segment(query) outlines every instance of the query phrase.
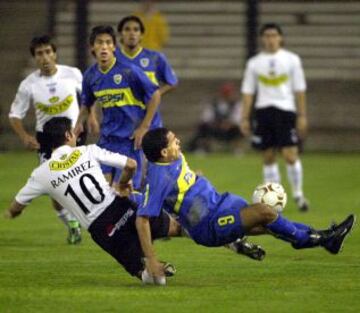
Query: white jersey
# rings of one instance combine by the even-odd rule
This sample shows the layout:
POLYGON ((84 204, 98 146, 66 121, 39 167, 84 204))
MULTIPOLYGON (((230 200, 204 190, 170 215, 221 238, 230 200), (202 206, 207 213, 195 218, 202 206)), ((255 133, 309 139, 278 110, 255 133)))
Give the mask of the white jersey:
POLYGON ((64 145, 55 150, 52 154, 51 158, 35 169, 32 173, 27 183, 19 192, 15 198, 18 203, 25 205, 29 204, 32 199, 44 194, 48 195, 73 214, 84 228, 88 228, 91 224, 113 201, 116 195, 115 191, 110 187, 103 174, 100 167, 100 163, 115 167, 122 168, 126 165, 127 160, 126 156, 108 151, 95 145, 83 146, 74 148, 67 145, 64 145))
POLYGON ((74 127, 79 114, 79 107, 77 95, 81 93, 82 83, 82 74, 78 68, 61 65, 56 65, 57 71, 53 76, 45 76, 40 74, 40 69, 34 72, 28 76, 21 82, 14 100, 11 106, 9 117, 23 119, 32 104, 35 108, 36 120, 36 131, 42 132, 44 124, 53 117, 66 117, 71 118, 74 127))
POLYGON ((252 95, 257 94, 255 105, 256 110, 272 106, 282 110, 296 112, 294 92, 302 92, 306 90, 306 83, 300 57, 293 53, 284 49, 280 49, 274 54, 262 52, 248 60, 242 85, 242 93, 252 95))

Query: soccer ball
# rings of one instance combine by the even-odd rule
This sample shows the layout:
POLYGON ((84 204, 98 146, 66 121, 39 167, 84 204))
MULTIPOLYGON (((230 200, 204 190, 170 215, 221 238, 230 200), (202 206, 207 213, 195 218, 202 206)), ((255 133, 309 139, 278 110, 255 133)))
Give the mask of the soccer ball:
POLYGON ((287 201, 287 195, 282 185, 277 183, 264 183, 256 187, 252 197, 253 203, 263 203, 268 205, 273 208, 278 212, 282 212, 286 205, 287 201))

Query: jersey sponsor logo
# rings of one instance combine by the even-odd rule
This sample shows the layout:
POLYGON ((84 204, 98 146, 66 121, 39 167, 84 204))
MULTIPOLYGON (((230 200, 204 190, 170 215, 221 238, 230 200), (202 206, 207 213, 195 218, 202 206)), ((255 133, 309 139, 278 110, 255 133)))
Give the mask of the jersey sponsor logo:
POLYGON ((107 225, 106 229, 107 231, 108 237, 112 237, 115 233, 117 231, 121 229, 121 227, 125 225, 130 217, 134 215, 135 211, 131 209, 128 209, 116 224, 114 225, 111 224, 107 225))
POLYGON ((146 109, 145 105, 134 96, 130 88, 121 88, 117 89, 106 89, 99 91, 95 92, 95 96, 97 99, 97 103, 103 108, 119 107, 126 106, 139 106, 143 109, 146 109))
POLYGON ((113 79, 115 83, 115 84, 119 85, 121 83, 122 79, 122 75, 120 74, 115 74, 113 77, 113 79))
POLYGON ((68 169, 74 165, 78 160, 82 154, 80 151, 81 150, 75 150, 63 161, 52 161, 49 163, 49 167, 51 171, 60 171, 68 169))
POLYGON ((272 77, 268 77, 264 75, 259 75, 258 80, 263 84, 270 87, 277 87, 287 82, 289 78, 290 77, 286 74, 283 74, 278 76, 272 77))
POLYGON ((148 66, 150 62, 148 58, 141 58, 140 61, 141 66, 145 68, 146 67, 148 66))
MULTIPOLYGON (((37 109, 42 112, 49 115, 57 115, 62 113, 69 109, 74 99, 74 96, 72 95, 68 95, 64 100, 59 103, 51 105, 50 106, 39 102, 35 104, 36 109, 37 109)), ((52 97, 55 98, 57 97, 52 97)))

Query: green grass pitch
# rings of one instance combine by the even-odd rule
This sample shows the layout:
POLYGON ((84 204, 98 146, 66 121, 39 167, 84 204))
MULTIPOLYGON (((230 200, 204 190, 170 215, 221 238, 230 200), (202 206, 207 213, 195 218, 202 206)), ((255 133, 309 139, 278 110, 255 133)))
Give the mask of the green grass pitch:
MULTIPOLYGON (((16 192, 23 184, 37 162, 34 153, 2 153, 0 160, 0 313, 43 312, 122 312, 194 312, 198 313, 205 312, 310 312, 360 312, 360 227, 355 228, 345 244, 343 252, 334 257, 322 249, 293 250, 288 244, 270 237, 253 237, 253 241, 261 244, 268 251, 264 262, 252 261, 223 248, 210 249, 198 246, 187 239, 176 239, 156 242, 159 258, 175 263, 178 271, 176 277, 169 279, 166 287, 143 286, 135 279, 127 275, 112 258, 100 250, 84 232, 83 242, 78 246, 70 246, 65 243, 66 234, 64 226, 59 222, 50 206, 49 198, 43 197, 34 201, 18 219, 6 220, 1 216, 16 192)), ((307 154, 302 157, 305 174, 305 191, 311 202, 311 212, 298 213, 290 198, 284 214, 291 219, 305 222, 321 228, 327 227, 332 220, 339 221, 351 212, 360 214, 360 154, 307 154)), ((189 156, 188 160, 192 169, 201 169, 220 191, 228 191, 240 194, 249 199, 253 189, 261 180, 261 169, 259 156, 251 154, 239 158, 223 155, 215 155, 204 157, 189 156)), ((287 190, 286 173, 282 171, 284 184, 287 190)))

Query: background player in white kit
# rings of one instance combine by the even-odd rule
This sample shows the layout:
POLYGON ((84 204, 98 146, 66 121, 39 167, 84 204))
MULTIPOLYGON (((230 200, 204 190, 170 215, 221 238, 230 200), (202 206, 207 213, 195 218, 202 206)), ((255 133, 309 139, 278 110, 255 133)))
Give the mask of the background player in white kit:
MULTIPOLYGON (((33 171, 25 186, 17 194, 10 207, 5 213, 5 217, 12 218, 18 216, 33 199, 43 195, 48 195, 62 205, 68 208, 79 221, 83 227, 89 231, 93 240, 103 249, 111 255, 132 275, 141 278, 144 270, 143 255, 135 226, 136 212, 136 204, 127 198, 118 196, 115 191, 106 180, 101 170, 100 163, 122 168, 122 175, 120 179, 120 191, 128 195, 132 189, 131 180, 136 170, 136 161, 120 154, 111 152, 94 145, 76 147, 76 137, 72 130, 72 121, 65 117, 58 117, 52 119, 44 125, 44 133, 51 139, 53 151, 51 158, 43 163, 33 171)), ((180 234, 180 225, 168 215, 164 213, 151 221, 151 231, 154 238, 173 236, 180 234)), ((172 266, 164 262, 164 269, 167 275, 173 274, 172 266)))
MULTIPOLYGON (((56 64, 57 55, 56 52, 56 46, 48 35, 38 36, 33 38, 30 44, 30 51, 35 60, 38 69, 25 78, 21 83, 11 107, 9 115, 10 124, 25 146, 29 149, 38 151, 40 164, 51 157, 51 151, 49 139, 43 133, 43 125, 53 117, 62 116, 70 118, 74 126, 75 125, 79 112, 78 96, 81 92, 82 80, 82 75, 79 69, 63 65, 56 64), (31 105, 35 107, 36 121, 36 138, 27 132, 24 127, 22 120, 26 115, 31 105)), ((68 241, 71 245, 81 242, 81 237, 80 226, 77 220, 65 209, 53 200, 53 205, 59 217, 69 229, 68 241)))
POLYGON ((293 196, 300 210, 307 211, 309 206, 303 192, 303 171, 298 148, 300 138, 304 138, 307 128, 306 105, 306 84, 303 70, 299 56, 282 48, 283 34, 279 25, 274 23, 264 24, 260 31, 261 40, 263 45, 263 50, 255 56, 248 60, 242 85, 243 101, 243 108, 241 128, 244 135, 249 136, 251 131, 250 122, 251 109, 256 94, 255 107, 255 125, 252 140, 253 146, 263 151, 263 168, 264 182, 280 182, 280 174, 276 158, 277 149, 279 149, 287 164, 287 172, 289 181, 292 187, 293 196))

